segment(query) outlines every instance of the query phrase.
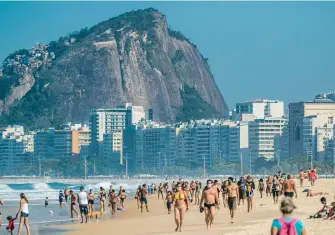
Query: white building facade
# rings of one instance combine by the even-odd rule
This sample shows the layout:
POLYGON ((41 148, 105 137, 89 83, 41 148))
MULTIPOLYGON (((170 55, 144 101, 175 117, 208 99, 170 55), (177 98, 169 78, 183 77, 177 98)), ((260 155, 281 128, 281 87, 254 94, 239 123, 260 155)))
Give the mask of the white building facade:
POLYGON ((284 115, 284 105, 283 101, 275 100, 256 99, 258 100, 253 100, 241 103, 237 103, 236 106, 236 114, 240 116, 240 118, 242 114, 253 114, 255 117, 255 119, 262 119, 270 117, 275 118, 282 118, 284 115))

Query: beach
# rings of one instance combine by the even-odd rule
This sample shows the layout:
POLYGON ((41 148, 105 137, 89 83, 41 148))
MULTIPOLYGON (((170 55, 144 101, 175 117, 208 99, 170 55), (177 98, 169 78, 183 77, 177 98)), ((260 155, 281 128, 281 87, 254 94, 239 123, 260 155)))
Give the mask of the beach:
MULTIPOLYGON (((147 235, 164 234, 166 235, 175 234, 175 227, 173 211, 169 216, 162 200, 158 201, 157 195, 148 197, 149 208, 150 212, 141 214, 136 205, 136 201, 129 197, 126 202, 126 207, 124 212, 118 212, 116 217, 111 218, 108 214, 105 219, 100 219, 98 222, 94 219, 87 224, 80 224, 76 220, 75 224, 56 227, 58 228, 68 230, 65 234, 70 235, 90 235, 96 233, 104 233, 108 232, 119 233, 130 235, 147 235)), ((182 234, 189 235, 199 234, 228 235, 262 235, 269 234, 271 224, 273 219, 281 216, 279 209, 279 204, 273 204, 272 197, 266 197, 266 194, 262 199, 257 191, 254 200, 254 209, 249 213, 246 212, 247 206, 239 206, 235 214, 236 218, 234 224, 230 224, 229 209, 224 207, 221 200, 220 209, 216 214, 213 227, 208 231, 205 225, 204 214, 199 212, 199 207, 193 205, 187 213, 184 222, 182 234)), ((309 219, 309 215, 313 215, 321 208, 320 199, 323 196, 307 197, 302 191, 309 186, 309 182, 305 180, 306 187, 300 188, 297 180, 298 199, 293 199, 297 207, 293 216, 302 220, 306 227, 308 234, 319 235, 334 235, 335 221, 330 221, 319 219, 309 219)), ((330 195, 324 196, 328 199, 328 203, 334 201, 335 180, 318 179, 313 189, 314 193, 321 191, 331 193, 330 195)), ((279 202, 283 198, 280 197, 279 202)))

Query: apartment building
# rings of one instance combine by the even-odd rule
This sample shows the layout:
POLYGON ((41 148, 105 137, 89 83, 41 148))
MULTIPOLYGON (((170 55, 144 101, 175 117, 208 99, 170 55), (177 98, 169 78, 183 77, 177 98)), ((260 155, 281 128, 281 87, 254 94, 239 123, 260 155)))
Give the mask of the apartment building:
POLYGON ((257 100, 253 100, 236 104, 236 115, 238 115, 241 117, 242 114, 252 114, 254 115, 256 119, 263 119, 269 117, 278 118, 282 118, 284 115, 284 105, 283 101, 276 100, 256 99, 257 100))
POLYGON ((275 137, 283 135, 283 129, 287 124, 287 120, 283 118, 266 118, 264 119, 257 119, 253 122, 249 122, 249 148, 250 154, 251 164, 254 164, 255 160, 260 157, 264 158, 268 160, 273 160, 275 157, 275 137))
POLYGON ((88 127, 80 127, 80 128, 73 130, 72 131, 72 150, 73 154, 75 154, 88 155, 89 153, 89 149, 91 141, 91 132, 88 127))
POLYGON ((121 132, 111 132, 113 133, 108 133, 104 134, 103 147, 103 152, 102 156, 104 160, 119 164, 124 164, 123 153, 123 133, 121 132))
POLYGON ((315 102, 298 102, 289 104, 289 157, 298 157, 304 155, 303 136, 303 132, 304 118, 314 115, 327 115, 331 116, 335 115, 335 103, 328 100, 320 102, 320 99, 316 99, 315 102))

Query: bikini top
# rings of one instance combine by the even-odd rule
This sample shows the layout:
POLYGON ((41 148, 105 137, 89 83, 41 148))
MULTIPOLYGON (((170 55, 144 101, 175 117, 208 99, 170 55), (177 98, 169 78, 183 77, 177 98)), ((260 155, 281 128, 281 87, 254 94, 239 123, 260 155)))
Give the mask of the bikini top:
POLYGON ((174 200, 185 200, 185 196, 184 193, 183 193, 177 192, 179 193, 175 193, 174 196, 174 200))

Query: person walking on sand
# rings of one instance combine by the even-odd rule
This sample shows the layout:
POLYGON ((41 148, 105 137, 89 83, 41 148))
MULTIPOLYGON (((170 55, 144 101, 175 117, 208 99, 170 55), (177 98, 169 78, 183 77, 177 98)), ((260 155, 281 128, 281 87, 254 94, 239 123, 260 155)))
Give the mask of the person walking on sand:
POLYGON ((77 197, 75 196, 73 191, 71 190, 70 189, 71 202, 70 213, 72 219, 73 217, 73 212, 75 212, 77 216, 78 218, 79 216, 79 214, 75 207, 76 207, 76 205, 77 197))
POLYGON ((267 180, 266 181, 266 195, 268 198, 269 194, 271 198, 272 195, 272 185, 273 179, 272 181, 272 176, 269 176, 267 180))
POLYGON ((118 195, 120 199, 120 207, 123 212, 124 210, 124 203, 127 196, 126 193, 125 189, 122 189, 121 193, 122 194, 118 195))
POLYGON ((110 194, 110 198, 109 196, 110 203, 109 205, 111 209, 111 215, 114 216, 116 215, 116 210, 117 206, 118 198, 117 194, 116 194, 114 189, 113 188, 110 194))
POLYGON ((234 183, 233 182, 233 177, 229 177, 228 180, 227 192, 228 198, 228 206, 230 211, 231 223, 234 223, 234 217, 236 209, 236 205, 237 201, 239 198, 240 197, 239 192, 238 185, 234 183))
POLYGON ((300 187, 304 187, 303 186, 305 175, 304 171, 301 169, 299 174, 300 182, 300 187))
POLYGON ((18 231, 18 235, 20 235, 22 227, 22 224, 24 224, 26 228, 27 232, 27 235, 30 235, 30 229, 28 219, 29 215, 28 200, 23 192, 22 194, 21 192, 20 197, 20 205, 19 210, 17 214, 18 216, 20 213, 20 218, 18 231))
POLYGON ((148 207, 147 195, 148 193, 146 184, 143 184, 141 189, 140 194, 141 209, 141 213, 143 213, 143 204, 145 204, 146 210, 148 212, 149 212, 148 207))
POLYGON ((248 212, 250 212, 253 208, 253 201, 255 186, 254 182, 251 176, 249 176, 247 177, 246 186, 246 193, 248 208, 248 212))
POLYGON ((241 176, 239 181, 237 183, 239 190, 239 198, 238 205, 240 206, 241 202, 241 200, 244 207, 244 203, 246 196, 245 188, 246 182, 243 176, 241 176))
POLYGON ((264 189, 265 185, 264 187, 264 181, 262 177, 259 181, 258 185, 258 189, 260 193, 261 199, 263 196, 264 189))
POLYGON ((279 178, 276 174, 273 178, 272 185, 272 192, 274 204, 276 204, 278 202, 279 194, 280 187, 279 178))
POLYGON ((85 217, 85 223, 87 223, 88 207, 88 197, 87 193, 83 191, 84 189, 84 187, 82 185, 80 188, 80 192, 78 194, 78 200, 79 208, 81 219, 81 223, 83 223, 84 215, 85 217))
POLYGON ((94 211, 93 205, 94 205, 95 196, 92 189, 90 189, 90 191, 88 195, 88 212, 91 213, 94 211))
POLYGON ((282 214, 282 216, 278 218, 273 220, 271 227, 271 235, 275 235, 282 234, 289 235, 293 234, 298 235, 305 235, 308 233, 307 232, 302 222, 302 221, 292 217, 292 214, 296 207, 293 202, 291 198, 287 197, 285 197, 283 201, 281 203, 280 210, 282 214))
POLYGON ((140 209, 141 206, 140 195, 142 187, 140 184, 135 194, 135 197, 137 204, 138 209, 140 209))
POLYGON ((172 213, 171 212, 171 209, 172 205, 173 195, 171 191, 168 191, 166 197, 164 201, 165 204, 166 202, 167 211, 168 209, 168 214, 172 213))
POLYGON ((182 188, 181 183, 177 183, 176 186, 176 191, 173 196, 172 203, 173 205, 174 203, 174 217, 176 225, 176 229, 175 230, 177 233, 178 229, 180 233, 182 231, 182 227, 186 211, 188 210, 189 203, 188 200, 186 193, 182 188))
POLYGON ((288 175, 286 180, 284 181, 282 189, 282 193, 283 193, 285 197, 291 197, 291 199, 294 195, 295 194, 296 199, 297 197, 297 195, 295 182, 292 178, 291 175, 288 175))
POLYGON ((219 202, 217 188, 215 187, 213 187, 213 181, 211 180, 207 180, 207 185, 204 189, 202 193, 202 195, 200 203, 200 210, 203 210, 204 208, 205 214, 205 220, 207 228, 208 230, 212 225, 214 221, 215 211, 216 206, 218 209, 219 207, 219 202), (202 203, 204 202, 204 207, 202 207, 202 203))
POLYGON ((160 195, 163 201, 163 186, 161 182, 158 187, 158 201, 160 199, 160 195))
POLYGON ((314 170, 315 169, 311 170, 310 174, 310 178, 311 186, 314 186, 316 178, 316 174, 314 170))

